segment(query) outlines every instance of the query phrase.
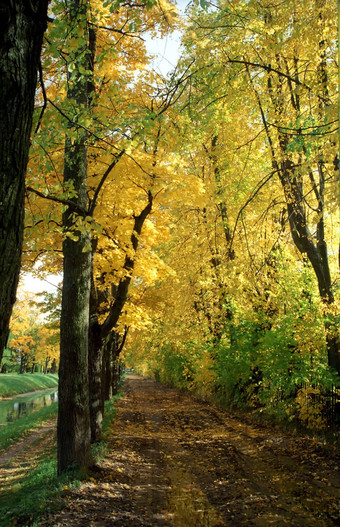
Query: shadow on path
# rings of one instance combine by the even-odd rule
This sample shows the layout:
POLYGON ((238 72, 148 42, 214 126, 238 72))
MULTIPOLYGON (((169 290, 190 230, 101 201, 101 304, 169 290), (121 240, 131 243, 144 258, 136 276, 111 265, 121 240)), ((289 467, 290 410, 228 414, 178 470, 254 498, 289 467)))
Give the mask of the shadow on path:
POLYGON ((250 425, 207 403, 199 402, 185 394, 135 375, 130 375, 125 381, 123 398, 119 401, 117 418, 109 438, 109 451, 95 474, 79 489, 69 493, 66 508, 57 516, 42 524, 57 527, 94 525, 98 527, 115 526, 137 527, 144 526, 206 527, 230 526, 234 527, 255 526, 324 527, 340 525, 339 507, 340 497, 339 452, 312 439, 284 433, 265 426, 250 425))

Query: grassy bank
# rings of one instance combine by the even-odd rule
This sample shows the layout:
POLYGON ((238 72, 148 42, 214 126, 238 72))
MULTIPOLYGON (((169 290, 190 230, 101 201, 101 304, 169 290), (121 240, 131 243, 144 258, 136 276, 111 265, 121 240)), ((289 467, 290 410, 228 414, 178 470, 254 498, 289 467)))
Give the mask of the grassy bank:
POLYGON ((46 374, 36 373, 32 374, 28 373, 24 374, 8 373, 10 374, 0 374, 0 397, 8 397, 28 392, 52 388, 58 384, 58 374, 46 374))
MULTIPOLYGON (((33 527, 39 525, 49 525, 48 515, 53 514, 63 506, 63 496, 71 489, 78 486, 90 474, 82 472, 73 472, 57 477, 56 443, 53 448, 39 453, 40 458, 37 464, 23 474, 20 478, 15 480, 12 485, 2 490, 0 497, 0 527, 8 527, 14 525, 21 525, 27 527, 33 527)), ((103 424, 103 443, 96 446, 93 453, 96 460, 105 454, 105 437, 108 435, 116 414, 115 403, 117 397, 105 404, 105 416, 103 424)), ((32 414, 26 418, 31 421, 30 427, 34 425, 33 420, 36 414, 32 414)), ((57 404, 43 410, 56 411, 57 404)), ((39 444, 35 448, 39 450, 39 444)))
POLYGON ((13 422, 0 427, 0 452, 15 443, 21 440, 26 435, 45 422, 57 416, 58 409, 58 405, 55 404, 36 411, 13 422))

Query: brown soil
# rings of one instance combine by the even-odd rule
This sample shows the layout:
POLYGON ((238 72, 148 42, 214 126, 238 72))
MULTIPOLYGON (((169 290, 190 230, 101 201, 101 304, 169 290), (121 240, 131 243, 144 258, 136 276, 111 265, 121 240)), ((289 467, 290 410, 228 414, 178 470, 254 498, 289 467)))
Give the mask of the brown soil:
MULTIPOLYGON (((0 496, 4 497, 1 504, 2 512, 6 514, 6 507, 4 502, 9 494, 15 495, 20 488, 28 473, 37 466, 46 455, 51 456, 51 451, 55 444, 56 418, 42 425, 16 444, 1 453, 0 458, 0 496)), ((21 521, 17 522, 16 520, 6 522, 0 513, 0 523, 9 527, 16 525, 29 525, 21 521)))
MULTIPOLYGON (((26 456, 26 452, 29 450, 32 456, 31 447, 37 443, 40 443, 42 439, 42 435, 49 434, 54 433, 56 426, 56 418, 46 423, 45 423, 32 433, 30 433, 27 437, 6 450, 0 454, 0 477, 2 471, 1 466, 9 462, 13 463, 13 460, 22 456, 26 456)), ((1 489, 1 483, 0 486, 1 489)))
POLYGON ((255 526, 323 527, 340 525, 339 505, 340 499, 340 456, 336 448, 306 437, 300 437, 262 425, 249 424, 209 404, 197 401, 174 389, 167 388, 147 379, 132 375, 125 381, 124 396, 118 403, 118 415, 109 439, 109 451, 99 467, 79 489, 68 492, 65 508, 56 516, 43 519, 38 525, 51 527, 118 526, 134 527, 149 526, 206 527, 230 526, 234 527, 255 526))

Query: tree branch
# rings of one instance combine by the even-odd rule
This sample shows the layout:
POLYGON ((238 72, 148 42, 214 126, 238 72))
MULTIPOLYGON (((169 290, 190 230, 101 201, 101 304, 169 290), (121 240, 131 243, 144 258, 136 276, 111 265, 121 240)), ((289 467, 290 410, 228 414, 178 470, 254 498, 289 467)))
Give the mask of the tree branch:
POLYGON ((94 212, 97 202, 100 191, 102 188, 106 180, 113 169, 125 153, 125 152, 124 148, 120 153, 116 155, 114 159, 105 172, 100 181, 99 184, 96 189, 93 197, 90 201, 89 208, 89 215, 92 216, 94 212))
POLYGON ((43 75, 42 68, 41 60, 39 60, 38 68, 39 76, 39 81, 43 96, 43 105, 34 133, 35 134, 37 133, 40 127, 43 115, 47 106, 47 97, 43 79, 43 75))
POLYGON ((256 63, 249 61, 236 59, 232 59, 229 57, 227 57, 228 62, 231 63, 242 64, 246 66, 252 66, 257 68, 261 68, 269 73, 273 72, 289 80, 289 81, 302 86, 306 88, 310 91, 311 89, 308 85, 296 78, 292 77, 289 75, 277 69, 272 67, 271 65, 265 64, 256 63))
POLYGON ((65 205, 71 208, 81 216, 85 216, 89 215, 87 210, 84 209, 73 202, 69 200, 63 199, 56 196, 50 195, 46 195, 39 191, 33 188, 28 186, 26 189, 27 191, 35 193, 37 195, 42 198, 59 203, 60 204, 65 205))

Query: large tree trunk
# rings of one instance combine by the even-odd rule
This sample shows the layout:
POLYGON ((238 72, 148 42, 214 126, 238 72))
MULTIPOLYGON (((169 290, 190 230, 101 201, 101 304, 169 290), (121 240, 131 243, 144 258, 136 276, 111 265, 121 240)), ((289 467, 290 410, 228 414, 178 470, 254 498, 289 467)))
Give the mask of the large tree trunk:
POLYGON ((59 399, 58 428, 58 474, 73 466, 86 467, 92 464, 90 445, 89 384, 88 373, 88 337, 89 303, 91 268, 91 252, 81 252, 86 242, 83 234, 77 243, 67 238, 63 244, 64 258, 64 273, 60 335, 59 399))
MULTIPOLYGON (((60 328, 59 408, 58 419, 58 474, 75 466, 86 468, 92 464, 90 436, 89 389, 88 364, 89 313, 92 266, 92 258, 90 234, 86 229, 78 230, 74 223, 78 218, 86 214, 87 200, 87 135, 84 129, 75 125, 68 130, 65 146, 64 183, 71 183, 77 195, 72 198, 74 206, 67 209, 63 216, 64 235, 63 250, 64 257, 63 270, 64 274, 60 328)), ((91 41, 88 34, 87 15, 87 2, 79 0, 69 1, 69 28, 75 32, 74 38, 78 38, 78 31, 80 36, 78 46, 73 55, 70 53, 69 60, 73 62, 76 70, 69 76, 68 89, 68 98, 78 110, 80 120, 82 108, 90 108, 92 88, 93 54, 84 52, 84 46, 88 46, 91 41), (79 73, 87 70, 87 75, 79 73)))
POLYGON ((43 36, 46 26, 48 0, 9 0, 0 3, 0 361, 7 342, 9 330, 9 321, 15 299, 21 262, 24 213, 25 174, 28 158, 38 66, 43 36))

